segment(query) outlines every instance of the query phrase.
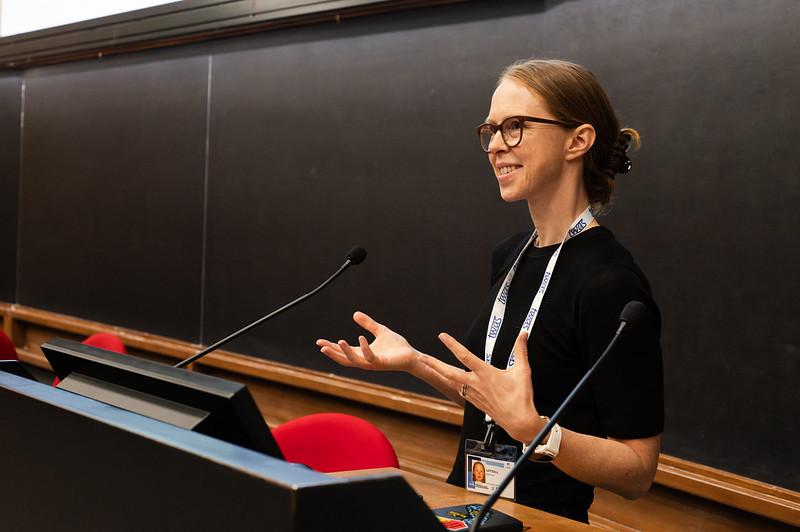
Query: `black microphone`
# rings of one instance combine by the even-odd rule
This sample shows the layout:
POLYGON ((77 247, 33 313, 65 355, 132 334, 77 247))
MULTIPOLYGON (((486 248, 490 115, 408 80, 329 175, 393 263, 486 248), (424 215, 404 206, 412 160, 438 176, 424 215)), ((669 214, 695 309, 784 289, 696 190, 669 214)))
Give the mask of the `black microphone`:
POLYGON ((280 308, 222 339, 188 358, 178 363, 173 367, 183 367, 197 360, 231 341, 244 333, 266 321, 315 294, 331 282, 350 266, 359 264, 365 260, 367 253, 365 249, 360 246, 356 246, 349 251, 346 257, 344 264, 332 275, 320 285, 310 292, 294 300, 280 308))
POLYGON ((350 261, 351 265, 358 265, 362 263, 365 259, 367 255, 367 251, 362 246, 356 246, 349 251, 345 259, 350 261))
POLYGON ((497 488, 487 499, 477 517, 470 528, 470 532, 475 532, 480 528, 480 524, 485 514, 494 504, 513 478, 523 463, 528 460, 530 455, 541 442, 545 435, 549 433, 565 409, 581 389, 614 346, 623 330, 627 327, 632 327, 641 321, 647 313, 646 305, 638 301, 629 301, 619 315, 620 324, 614 336, 601 355, 550 418, 549 422, 542 428, 497 488))

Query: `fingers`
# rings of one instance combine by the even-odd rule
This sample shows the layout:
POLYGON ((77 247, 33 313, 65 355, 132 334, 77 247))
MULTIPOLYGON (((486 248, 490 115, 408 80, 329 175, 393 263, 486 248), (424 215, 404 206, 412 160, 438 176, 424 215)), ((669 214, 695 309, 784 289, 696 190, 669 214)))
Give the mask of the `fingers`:
POLYGON ((438 337, 441 342, 451 351, 462 364, 471 370, 477 372, 484 370, 487 365, 484 362, 484 361, 473 354, 465 347, 451 336, 446 333, 441 333, 438 337))
POLYGON ((385 327, 376 321, 366 314, 359 311, 354 313, 353 318, 356 323, 363 328, 370 332, 371 334, 376 335, 385 327))
POLYGON ((324 339, 318 339, 315 344, 320 347, 320 351, 326 356, 338 364, 349 367, 355 366, 360 367, 364 366, 363 360, 346 341, 340 340, 337 344, 324 339))
POLYGON ((346 360, 344 354, 340 348, 337 344, 324 339, 317 339, 316 344, 322 353, 340 363, 342 359, 346 360))
POLYGON ((321 353, 338 364, 348 367, 352 366, 351 362, 347 358, 343 353, 339 350, 338 345, 325 341, 327 345, 321 345, 319 341, 317 345, 320 345, 320 349, 321 353))
POLYGON ((357 366, 361 365, 361 360, 359 356, 348 343, 344 340, 340 340, 337 344, 339 348, 352 365, 357 366))
POLYGON ((451 385, 455 388, 455 387, 467 382, 468 373, 461 369, 450 365, 439 360, 433 357, 428 356, 423 358, 423 363, 438 373, 447 380, 451 381, 451 385))
POLYGON ((514 368, 521 368, 519 369, 530 371, 527 346, 528 336, 528 332, 522 332, 517 338, 514 345, 514 368))
POLYGON ((322 348, 324 347, 328 347, 332 349, 337 349, 338 345, 334 343, 324 339, 318 339, 315 343, 318 347, 322 348))
POLYGON ((371 363, 375 361, 375 356, 368 343, 367 339, 361 334, 358 338, 359 344, 364 358, 367 362, 371 363))

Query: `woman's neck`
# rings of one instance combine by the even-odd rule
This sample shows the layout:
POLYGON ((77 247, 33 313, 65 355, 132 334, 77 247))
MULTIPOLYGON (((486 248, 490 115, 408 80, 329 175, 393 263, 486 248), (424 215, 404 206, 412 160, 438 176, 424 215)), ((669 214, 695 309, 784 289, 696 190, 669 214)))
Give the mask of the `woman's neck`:
MULTIPOLYGON (((565 179, 562 186, 557 187, 552 193, 541 197, 527 200, 530 216, 537 233, 537 241, 533 243, 538 248, 561 243, 571 225, 589 204, 587 193, 581 180, 569 180, 565 179)), ((599 225, 595 219, 588 227, 593 227, 599 225)))

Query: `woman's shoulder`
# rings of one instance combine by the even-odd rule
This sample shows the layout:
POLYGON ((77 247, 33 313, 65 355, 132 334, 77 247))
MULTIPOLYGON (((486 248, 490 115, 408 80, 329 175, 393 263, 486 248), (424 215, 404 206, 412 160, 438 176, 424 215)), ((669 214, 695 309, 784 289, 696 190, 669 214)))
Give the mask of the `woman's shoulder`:
POLYGON ((620 305, 632 299, 642 300, 649 306, 656 307, 649 281, 629 250, 607 228, 599 227, 587 233, 587 237, 580 246, 576 246, 577 253, 572 256, 583 275, 577 275, 578 281, 577 287, 578 299, 599 302, 619 299, 620 305))
POLYGON ((599 226, 586 231, 575 238, 570 255, 584 266, 591 265, 590 270, 597 270, 621 268, 639 270, 635 260, 632 254, 615 236, 611 230, 603 226, 599 226))

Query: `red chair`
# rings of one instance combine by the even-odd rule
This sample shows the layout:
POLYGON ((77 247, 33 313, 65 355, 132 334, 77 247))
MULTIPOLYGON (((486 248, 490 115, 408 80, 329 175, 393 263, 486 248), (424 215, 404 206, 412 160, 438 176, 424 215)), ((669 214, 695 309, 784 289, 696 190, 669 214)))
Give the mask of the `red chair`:
POLYGON ((273 430, 273 434, 287 461, 304 464, 319 472, 329 472, 399 466, 396 454, 390 442, 382 432, 369 422, 353 416, 335 413, 324 413, 304 416, 280 425, 273 430))
MULTIPOLYGON (((111 351, 122 354, 127 354, 125 346, 119 337, 110 333, 96 333, 86 338, 82 343, 91 346, 111 351)), ((57 386, 60 382, 59 378, 55 377, 53 384, 53 386, 57 386)))
POLYGON ((0 330, 0 360, 18 360, 18 356, 14 345, 10 338, 6 335, 4 331, 0 330))
POLYGON ((119 337, 110 333, 96 333, 85 339, 82 343, 91 346, 111 351, 122 354, 127 354, 125 346, 119 337))

